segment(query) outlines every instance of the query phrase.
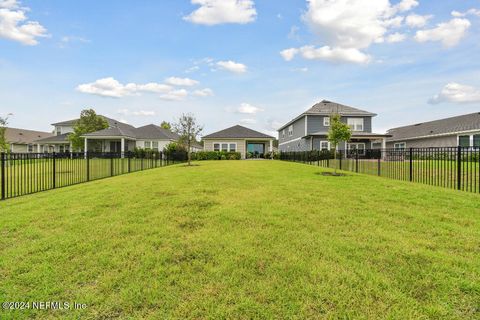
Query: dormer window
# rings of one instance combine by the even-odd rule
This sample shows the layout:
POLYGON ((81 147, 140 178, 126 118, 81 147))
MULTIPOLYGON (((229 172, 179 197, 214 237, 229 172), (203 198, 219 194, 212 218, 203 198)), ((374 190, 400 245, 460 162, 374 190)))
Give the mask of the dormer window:
POLYGON ((329 127, 330 125, 330 117, 324 117, 323 120, 323 124, 325 127, 329 127))
POLYGON ((290 125, 288 128, 288 136, 293 136, 293 125, 290 125))

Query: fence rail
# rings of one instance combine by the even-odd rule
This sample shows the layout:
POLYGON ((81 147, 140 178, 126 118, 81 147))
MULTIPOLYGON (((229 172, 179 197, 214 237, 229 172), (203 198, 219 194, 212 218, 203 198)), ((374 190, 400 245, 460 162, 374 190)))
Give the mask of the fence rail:
POLYGON ((326 150, 320 151, 292 152, 280 152, 280 160, 306 163, 328 168, 336 168, 343 170, 380 176, 398 180, 408 181, 471 192, 480 193, 480 147, 436 147, 431 148, 387 149, 354 150, 344 151, 338 151, 336 155, 333 151, 326 150))
POLYGON ((86 153, 0 153, 0 200, 2 200, 53 189, 105 178, 138 171, 151 169, 187 161, 187 152, 178 152, 164 153, 160 152, 138 153, 133 152, 119 153, 97 153, 90 152, 86 153))

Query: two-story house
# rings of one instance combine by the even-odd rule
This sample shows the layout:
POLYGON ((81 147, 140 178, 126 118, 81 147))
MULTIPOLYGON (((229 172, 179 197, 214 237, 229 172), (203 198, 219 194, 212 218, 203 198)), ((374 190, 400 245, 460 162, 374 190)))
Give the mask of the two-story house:
POLYGON ((327 138, 330 125, 330 116, 338 113, 341 117, 341 121, 348 124, 352 131, 352 136, 350 141, 343 142, 338 146, 338 150, 353 150, 358 149, 361 155, 366 149, 379 148, 385 148, 386 144, 386 139, 390 135, 372 133, 372 119, 377 114, 329 101, 323 100, 290 121, 278 129, 279 139, 279 150, 284 152, 293 151, 330 150, 331 146, 327 138))

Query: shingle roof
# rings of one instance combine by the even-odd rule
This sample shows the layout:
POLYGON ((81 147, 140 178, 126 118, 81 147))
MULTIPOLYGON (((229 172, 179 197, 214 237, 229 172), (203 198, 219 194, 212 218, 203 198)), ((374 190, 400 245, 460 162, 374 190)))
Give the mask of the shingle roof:
POLYGON ((446 134, 465 131, 478 130, 480 131, 480 112, 458 116, 422 123, 406 126, 394 128, 387 131, 387 134, 391 134, 393 136, 387 141, 395 141, 404 139, 408 139, 446 134))
POLYGON ((36 143, 69 143, 68 138, 69 133, 65 133, 67 134, 55 135, 53 135, 49 137, 41 139, 35 140, 36 143))
POLYGON ((54 135, 48 132, 35 131, 15 128, 6 128, 5 136, 7 143, 22 144, 28 144, 32 143, 38 139, 46 138, 54 135))
POLYGON ((203 137, 203 139, 222 138, 230 138, 228 139, 239 138, 241 139, 246 138, 265 138, 274 139, 274 137, 265 134, 245 127, 238 125, 225 129, 208 135, 203 137))
POLYGON ((181 137, 179 135, 171 131, 152 124, 150 124, 136 129, 136 137, 139 138, 154 139, 173 140, 177 140, 181 137))
POLYGON ((340 114, 342 116, 368 116, 373 117, 377 114, 366 111, 334 102, 326 100, 322 100, 322 101, 314 105, 306 111, 279 128, 277 131, 281 130, 292 123, 306 115, 323 115, 328 116, 334 113, 340 114))

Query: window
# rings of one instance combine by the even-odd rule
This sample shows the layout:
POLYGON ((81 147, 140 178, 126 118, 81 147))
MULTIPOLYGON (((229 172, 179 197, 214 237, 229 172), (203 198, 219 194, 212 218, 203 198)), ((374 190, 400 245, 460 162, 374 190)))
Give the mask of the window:
POLYGON ((222 143, 221 148, 222 146, 221 151, 226 152, 228 152, 228 143, 222 143))
POLYGON ((348 124, 352 131, 363 131, 364 125, 364 119, 362 118, 348 118, 347 120, 347 124, 348 124))
POLYGON ((229 146, 229 151, 232 152, 236 152, 236 144, 234 143, 230 143, 229 146))
POLYGON ((402 150, 406 148, 406 144, 405 142, 402 142, 398 143, 394 143, 394 149, 398 150, 402 150))
POLYGON ((145 149, 151 149, 151 142, 149 141, 145 141, 144 145, 145 149))
POLYGON ((324 117, 323 120, 323 125, 327 127, 330 126, 330 117, 324 117))
POLYGON ((283 129, 282 134, 282 138, 285 138, 285 129, 283 129))
POLYGON ((33 146, 34 145, 30 144, 28 146, 28 151, 29 153, 33 152, 33 146))
POLYGON ((473 147, 480 147, 480 134, 475 134, 477 135, 473 135, 473 147))
POLYGON ((320 141, 320 150, 330 150, 330 142, 328 141, 320 141))
POLYGON ((288 128, 288 136, 293 136, 293 125, 290 125, 288 128))
POLYGON ((220 144, 218 143, 214 143, 214 151, 220 151, 220 144))
POLYGON ((365 155, 365 143, 347 143, 347 150, 349 151, 353 151, 358 150, 358 154, 361 155, 365 155))
POLYGON ((153 141, 152 144, 152 150, 157 151, 159 150, 159 145, 158 141, 153 141))
POLYGON ((61 127, 56 127, 56 134, 57 136, 62 134, 62 132, 61 127))
POLYGON ((464 136, 459 136, 458 138, 458 142, 459 146, 464 147, 470 147, 470 136, 466 135, 464 136))

